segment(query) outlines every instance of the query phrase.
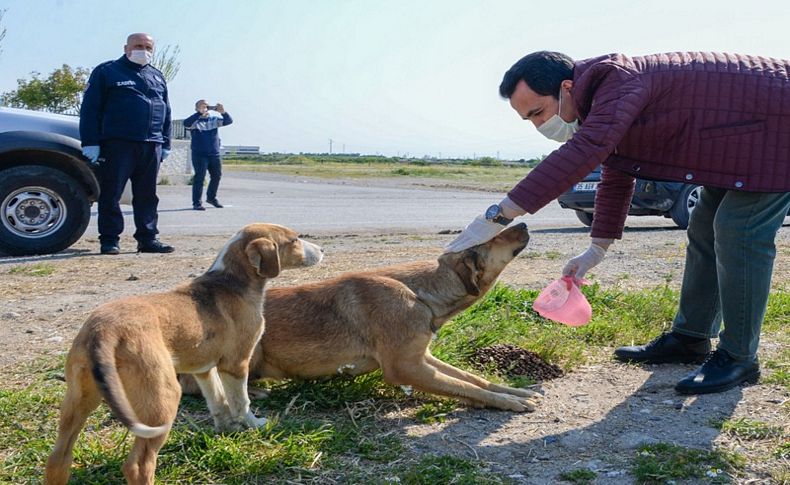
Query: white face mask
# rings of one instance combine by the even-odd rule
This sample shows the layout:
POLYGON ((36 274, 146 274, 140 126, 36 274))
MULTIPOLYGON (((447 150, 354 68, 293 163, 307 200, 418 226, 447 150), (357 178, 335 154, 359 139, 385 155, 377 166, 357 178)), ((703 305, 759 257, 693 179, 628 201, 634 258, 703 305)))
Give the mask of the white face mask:
POLYGON ((128 56, 129 60, 140 65, 144 66, 150 63, 153 57, 152 53, 146 50, 132 50, 130 55, 128 56))
POLYGON ((578 119, 571 122, 567 122, 558 115, 561 111, 562 99, 562 95, 560 92, 559 99, 559 105, 558 114, 556 114, 538 127, 537 130, 546 137, 552 140, 560 142, 565 142, 571 139, 574 133, 578 131, 579 128, 578 119))

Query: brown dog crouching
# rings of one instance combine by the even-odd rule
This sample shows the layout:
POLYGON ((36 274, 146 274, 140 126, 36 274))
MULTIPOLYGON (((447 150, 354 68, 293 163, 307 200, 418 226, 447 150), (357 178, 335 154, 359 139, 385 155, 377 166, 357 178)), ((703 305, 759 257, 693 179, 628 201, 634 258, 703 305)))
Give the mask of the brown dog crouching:
POLYGON ((250 358, 264 328, 262 313, 263 294, 267 279, 277 276, 281 270, 317 264, 322 258, 321 248, 299 238, 291 229, 271 224, 250 224, 230 239, 206 273, 167 292, 131 297, 104 304, 92 313, 76 337, 68 356, 65 369, 67 388, 62 406, 58 438, 46 467, 46 484, 65 484, 69 477, 73 446, 88 416, 104 399, 118 419, 137 436, 124 468, 124 475, 129 483, 153 483, 156 455, 165 441, 176 414, 181 394, 177 373, 193 374, 204 395, 218 431, 264 425, 265 419, 257 418, 250 412, 247 385, 250 358))
MULTIPOLYGON (((499 385, 445 363, 432 356, 428 348, 433 336, 445 322, 477 301, 491 288, 504 268, 526 247, 529 237, 526 224, 517 224, 503 231, 491 241, 457 253, 444 254, 435 261, 423 261, 345 274, 329 280, 267 290, 264 307, 266 330, 255 350, 250 365, 250 379, 317 378, 342 374, 358 375, 381 368, 385 379, 389 384, 410 386, 420 391, 452 397, 472 406, 518 411, 534 411, 539 394, 532 391, 499 385)), ((194 393, 198 389, 188 375, 181 378, 186 393, 194 393)))

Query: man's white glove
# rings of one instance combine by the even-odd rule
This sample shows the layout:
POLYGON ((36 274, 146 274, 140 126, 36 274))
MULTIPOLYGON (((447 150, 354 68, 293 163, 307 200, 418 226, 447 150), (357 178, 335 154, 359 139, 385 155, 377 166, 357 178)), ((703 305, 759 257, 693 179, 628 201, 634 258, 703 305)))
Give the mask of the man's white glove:
POLYGON ((161 159, 164 160, 168 157, 171 151, 170 149, 164 149, 164 147, 161 151, 161 159))
POLYGON ((484 215, 480 215, 473 220, 458 236, 445 247, 445 252, 458 252, 483 243, 487 242, 506 227, 501 224, 487 220, 484 215))
POLYGON ((86 146, 82 148, 82 154, 93 163, 96 163, 99 157, 100 153, 100 146, 86 146))
POLYGON ((589 248, 584 252, 570 260, 565 266, 562 271, 563 276, 571 276, 581 280, 588 270, 596 266, 602 261, 609 246, 614 241, 611 239, 602 239, 594 239, 589 248))

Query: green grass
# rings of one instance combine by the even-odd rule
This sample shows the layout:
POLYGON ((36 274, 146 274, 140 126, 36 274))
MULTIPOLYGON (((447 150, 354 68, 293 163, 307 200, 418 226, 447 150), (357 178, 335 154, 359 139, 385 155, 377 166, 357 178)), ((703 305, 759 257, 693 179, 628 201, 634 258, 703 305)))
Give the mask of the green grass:
MULTIPOLYGON (((176 423, 161 455, 157 475, 161 483, 280 483, 310 479, 354 483, 386 483, 385 477, 396 477, 403 483, 507 483, 506 478, 491 472, 482 463, 450 457, 416 456, 409 449, 402 422, 382 418, 392 411, 405 411, 406 418, 429 424, 448 420, 456 411, 456 402, 423 395, 408 396, 402 389, 384 384, 379 371, 354 378, 341 376, 330 380, 309 382, 298 381, 275 383, 268 398, 252 401, 255 412, 271 419, 266 428, 230 434, 216 434, 202 398, 183 397, 176 423)), ((543 319, 530 308, 538 292, 498 285, 484 298, 441 329, 432 348, 436 356, 466 370, 474 370, 466 359, 478 348, 501 342, 522 346, 569 370, 588 362, 608 359, 613 346, 647 341, 669 326, 677 303, 677 293, 664 286, 632 293, 590 285, 582 288, 593 308, 593 321, 585 327, 571 328, 543 319)), ((33 363, 17 370, 23 384, 0 384, 0 483, 38 483, 55 438, 58 409, 65 387, 62 379, 63 357, 33 363)), ((75 448, 74 483, 114 483, 122 481, 121 466, 133 441, 124 427, 115 421, 103 405, 91 417, 75 448)), ((716 453, 665 446, 645 449, 646 454, 636 456, 642 483, 655 483, 681 475, 716 474, 711 480, 721 480, 739 466, 737 457, 716 453)), ((790 294, 781 290, 771 295, 764 330, 775 339, 787 338, 786 323, 790 313, 790 294)), ((769 436, 774 430, 763 423, 731 421, 725 428, 738 436, 769 436)), ((486 371, 488 378, 518 386, 529 384, 524 378, 509 379, 486 371)), ((775 457, 787 456, 788 448, 777 445, 775 457)), ((569 477, 583 478, 580 472, 571 471, 569 477)))
POLYGON ((783 431, 782 427, 769 424, 761 421, 753 420, 741 417, 741 418, 730 419, 719 422, 714 422, 714 427, 716 427, 726 434, 747 440, 758 440, 783 436, 783 431))
POLYGON ((587 469, 576 469, 576 470, 565 472, 559 475, 559 478, 564 481, 579 485, 584 485, 591 484, 597 476, 597 474, 591 470, 587 469))
POLYGON ((432 348, 434 355, 454 365, 465 367, 468 359, 477 348, 503 343, 518 345, 537 353, 545 360, 569 370, 579 365, 608 356, 611 346, 645 342, 669 327, 675 309, 677 293, 667 287, 628 293, 615 290, 604 290, 595 284, 581 288, 593 308, 593 318, 590 324, 582 327, 572 328, 542 318, 531 308, 539 290, 514 289, 503 285, 497 285, 479 302, 441 329, 432 348))
POLYGON ((12 267, 9 271, 10 274, 19 274, 27 276, 41 277, 48 276, 55 273, 56 269, 55 265, 48 263, 34 263, 36 264, 22 265, 12 267))
POLYGON ((642 447, 637 454, 633 469, 638 484, 650 485, 667 483, 671 480, 694 479, 702 480, 706 483, 728 483, 736 471, 744 467, 746 461, 742 456, 724 451, 714 450, 691 449, 664 443, 659 443, 642 447))
POLYGON ((417 462, 401 468, 396 476, 400 477, 400 483, 406 485, 437 485, 441 484, 474 485, 496 485, 512 483, 512 481, 503 476, 491 472, 485 469, 482 463, 450 456, 426 456, 417 462))
POLYGON ((456 401, 448 399, 443 399, 441 400, 429 401, 419 407, 415 414, 415 418, 422 423, 429 424, 437 423, 446 421, 447 416, 457 408, 458 404, 456 401))
POLYGON ((253 162, 246 160, 224 159, 223 164, 227 169, 329 179, 339 179, 404 178, 436 179, 437 184, 448 184, 453 186, 479 190, 505 192, 528 174, 529 166, 501 166, 465 163, 442 163, 430 164, 384 160, 373 163, 357 163, 349 160, 337 161, 316 162, 306 157, 298 156, 275 162, 253 162))

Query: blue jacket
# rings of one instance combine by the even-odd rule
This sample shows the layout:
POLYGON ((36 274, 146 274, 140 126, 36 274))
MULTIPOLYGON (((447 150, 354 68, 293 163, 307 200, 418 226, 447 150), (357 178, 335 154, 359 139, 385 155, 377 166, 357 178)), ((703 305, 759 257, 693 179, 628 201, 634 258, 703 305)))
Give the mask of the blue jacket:
POLYGON ((82 146, 90 146, 99 145, 102 140, 118 139, 161 143, 163 148, 170 149, 171 121, 171 110, 169 105, 167 87, 163 74, 157 69, 150 65, 141 66, 128 60, 125 55, 118 59, 102 63, 93 70, 83 97, 80 113, 80 134, 82 146))
POLYGON ((213 116, 203 117, 198 113, 193 114, 184 120, 184 127, 191 131, 191 149, 193 154, 207 156, 216 156, 220 155, 220 140, 218 134, 218 128, 234 123, 231 117, 227 112, 222 114, 222 117, 213 116))

